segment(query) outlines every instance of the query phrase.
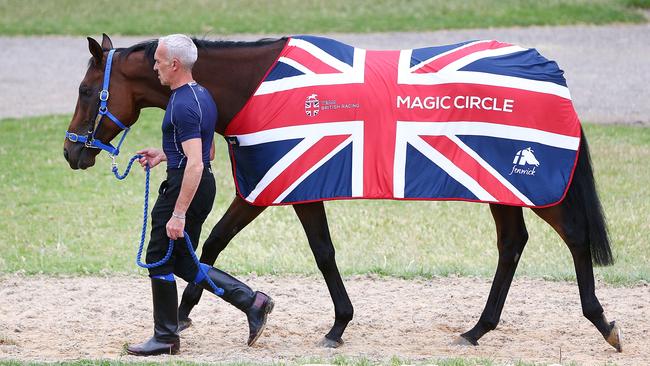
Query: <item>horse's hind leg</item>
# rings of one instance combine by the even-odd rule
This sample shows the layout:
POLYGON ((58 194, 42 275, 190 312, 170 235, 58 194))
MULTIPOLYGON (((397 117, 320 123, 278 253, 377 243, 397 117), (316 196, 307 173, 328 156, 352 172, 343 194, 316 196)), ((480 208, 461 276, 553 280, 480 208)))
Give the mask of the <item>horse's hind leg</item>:
POLYGON ((581 215, 570 213, 573 212, 563 207, 568 203, 564 202, 562 204, 547 208, 532 210, 539 216, 553 227, 567 245, 571 253, 574 263, 578 285, 583 315, 592 322, 608 343, 621 352, 621 342, 619 329, 614 322, 608 322, 604 314, 604 310, 596 296, 592 261, 587 232, 583 228, 587 227, 581 215))
POLYGON ((335 251, 331 239, 324 207, 323 202, 314 202, 316 203, 301 204, 293 205, 294 209, 302 224, 307 236, 309 244, 315 258, 318 268, 322 272, 330 294, 334 304, 335 316, 335 321, 333 326, 320 343, 320 345, 327 347, 338 347, 343 343, 342 339, 342 335, 347 325, 353 316, 353 307, 347 293, 335 261, 335 251))
POLYGON ((526 229, 521 207, 516 207, 491 204, 490 207, 496 226, 499 257, 497 268, 487 302, 479 320, 473 328, 462 335, 455 343, 478 345, 478 339, 491 330, 495 329, 498 323, 517 265, 528 238, 528 234, 526 229))
MULTIPOLYGON (((225 248, 235 235, 258 216, 265 208, 248 204, 237 195, 224 215, 214 227, 203 245, 202 253, 200 259, 201 262, 212 266, 220 253, 225 248)), ((190 281, 184 291, 178 312, 179 318, 179 331, 185 329, 191 325, 191 320, 188 316, 195 305, 199 302, 202 292, 202 288, 190 281)))

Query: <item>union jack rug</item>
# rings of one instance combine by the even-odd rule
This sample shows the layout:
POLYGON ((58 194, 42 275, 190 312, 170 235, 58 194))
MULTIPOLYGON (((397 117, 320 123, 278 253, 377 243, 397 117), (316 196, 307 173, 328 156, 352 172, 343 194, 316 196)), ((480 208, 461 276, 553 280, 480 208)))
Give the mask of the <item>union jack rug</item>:
POLYGON ((356 48, 331 39, 312 36, 291 37, 253 95, 226 128, 237 193, 250 204, 265 206, 340 199, 462 200, 532 207, 551 206, 562 200, 570 183, 577 159, 581 130, 562 71, 556 63, 543 57, 535 50, 495 41, 472 41, 451 45, 403 50, 375 51, 356 48))

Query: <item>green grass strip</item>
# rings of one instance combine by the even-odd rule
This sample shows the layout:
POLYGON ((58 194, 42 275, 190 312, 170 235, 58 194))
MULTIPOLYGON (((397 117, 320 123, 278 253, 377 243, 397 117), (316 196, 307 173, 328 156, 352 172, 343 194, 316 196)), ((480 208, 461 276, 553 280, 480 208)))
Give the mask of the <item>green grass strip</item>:
POLYGON ((251 33, 258 34, 294 34, 338 32, 428 31, 446 29, 548 25, 631 23, 645 22, 645 18, 637 7, 648 7, 648 0, 471 0, 457 1, 435 0, 396 1, 382 0, 331 0, 326 2, 314 0, 288 0, 264 1, 242 0, 229 1, 215 0, 192 1, 182 0, 145 0, 134 2, 128 0, 94 1, 68 0, 47 1, 33 0, 0 0, 0 35, 41 35, 50 34, 73 35, 96 35, 104 32, 110 35, 140 35, 186 33, 198 36, 213 34, 251 33))

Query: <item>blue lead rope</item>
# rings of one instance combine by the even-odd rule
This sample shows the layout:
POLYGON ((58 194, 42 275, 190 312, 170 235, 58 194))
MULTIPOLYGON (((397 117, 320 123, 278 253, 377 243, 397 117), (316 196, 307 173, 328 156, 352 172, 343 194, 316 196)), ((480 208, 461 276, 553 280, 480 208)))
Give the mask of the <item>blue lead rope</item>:
MULTIPOLYGON (((148 210, 150 179, 150 168, 148 164, 145 169, 146 175, 144 199, 143 222, 140 243, 136 258, 136 263, 139 267, 148 269, 158 267, 167 262, 171 256, 174 246, 174 240, 170 239, 168 249, 166 255, 160 260, 154 263, 148 264, 141 261, 146 233, 148 214, 148 210)), ((216 286, 207 274, 196 255, 188 233, 184 231, 184 237, 190 254, 197 267, 216 295, 221 296, 224 294, 224 290, 216 286)), ((111 170, 118 180, 124 180, 130 172, 132 166, 136 159, 140 159, 143 155, 135 154, 130 160, 123 174, 120 176, 114 156, 111 170)))

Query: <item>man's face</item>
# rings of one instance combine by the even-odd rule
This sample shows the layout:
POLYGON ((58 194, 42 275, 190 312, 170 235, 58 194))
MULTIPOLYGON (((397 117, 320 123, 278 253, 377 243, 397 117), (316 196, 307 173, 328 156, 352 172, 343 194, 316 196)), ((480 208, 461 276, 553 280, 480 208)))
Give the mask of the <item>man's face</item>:
POLYGON ((170 77, 173 71, 173 65, 174 61, 169 59, 168 55, 167 48, 164 44, 159 43, 154 55, 155 62, 153 68, 157 72, 159 80, 162 85, 170 85, 170 77))

